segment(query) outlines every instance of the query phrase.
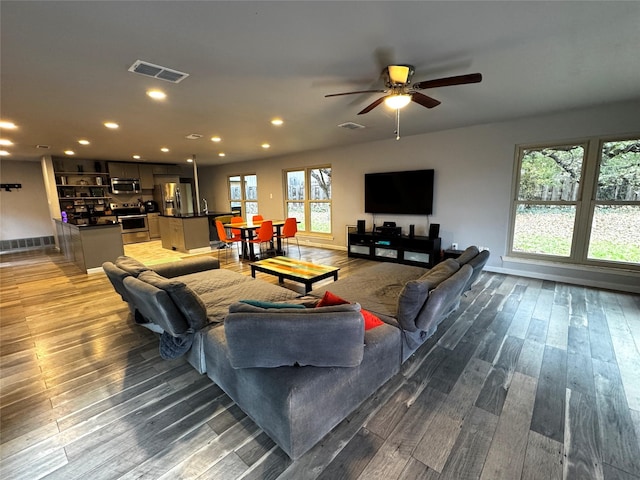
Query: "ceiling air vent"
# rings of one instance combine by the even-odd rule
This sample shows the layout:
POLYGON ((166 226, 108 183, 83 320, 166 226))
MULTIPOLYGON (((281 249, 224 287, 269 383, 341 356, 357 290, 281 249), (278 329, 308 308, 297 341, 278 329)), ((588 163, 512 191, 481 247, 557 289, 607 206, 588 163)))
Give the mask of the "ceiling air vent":
POLYGON ((203 136, 203 135, 195 133, 194 133, 187 135, 185 138, 193 140, 202 138, 203 136))
POLYGON ((140 60, 137 60, 128 70, 132 72, 151 77, 167 81, 174 83, 178 83, 190 75, 189 74, 140 60))
POLYGON ((36 147, 38 149, 49 149, 52 148, 48 145, 41 144, 37 144, 36 147))
POLYGON ((339 125, 337 126, 339 127, 351 130, 361 129, 365 128, 365 126, 352 122, 346 122, 339 125))

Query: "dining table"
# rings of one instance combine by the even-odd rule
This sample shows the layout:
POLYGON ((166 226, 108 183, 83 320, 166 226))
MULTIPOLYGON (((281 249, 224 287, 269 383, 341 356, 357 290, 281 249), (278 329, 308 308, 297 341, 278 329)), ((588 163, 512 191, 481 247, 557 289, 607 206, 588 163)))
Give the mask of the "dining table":
MULTIPOLYGON (((242 258, 253 261, 257 258, 255 254, 254 244, 250 242, 255 236, 255 231, 260 227, 264 220, 260 221, 250 221, 235 223, 227 223, 222 226, 228 229, 236 229, 240 230, 242 242, 242 258)), ((282 248, 282 242, 280 237, 282 228, 286 220, 273 220, 272 223, 276 239, 275 250, 276 255, 284 255, 284 252, 282 248)))

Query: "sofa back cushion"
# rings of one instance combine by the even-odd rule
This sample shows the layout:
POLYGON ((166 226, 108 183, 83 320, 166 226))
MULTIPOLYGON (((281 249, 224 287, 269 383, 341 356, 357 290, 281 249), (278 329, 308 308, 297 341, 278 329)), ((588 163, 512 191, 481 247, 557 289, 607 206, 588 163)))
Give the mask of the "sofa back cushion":
POLYGON ((473 270, 472 274, 465 287, 465 291, 469 290, 474 282, 476 281, 487 262, 490 255, 490 250, 484 250, 481 252, 468 262, 467 261, 467 265, 471 266, 473 270))
POLYGON ((185 284, 179 280, 175 279, 168 279, 151 270, 147 270, 139 274, 138 279, 147 283, 166 292, 184 317, 191 328, 195 331, 199 330, 207 325, 207 315, 206 308, 200 297, 196 294, 185 284))
POLYGON ((440 263, 423 275, 418 279, 407 282, 401 292, 398 298, 398 311, 397 318, 400 325, 403 329, 412 332, 420 329, 416 324, 416 319, 423 308, 428 297, 429 292, 435 288, 461 268, 458 263, 452 259, 448 259, 440 263))
POLYGON ((125 271, 131 275, 136 277, 141 273, 150 269, 146 266, 137 260, 131 257, 125 256, 120 256, 115 260, 115 265, 119 268, 125 271))
POLYGON ((138 309, 146 319, 158 325, 166 332, 174 337, 178 337, 191 331, 187 322, 172 300, 167 292, 137 278, 132 276, 127 276, 123 282, 127 291, 138 309))
POLYGON ((479 249, 475 246, 469 246, 461 255, 456 258, 456 261, 461 265, 463 265, 467 263, 478 255, 479 251, 479 249))
POLYGON ((464 265, 460 269, 445 280, 429 293, 428 298, 415 320, 416 326, 419 330, 426 331, 434 331, 438 324, 452 312, 459 305, 460 299, 466 284, 472 273, 472 267, 468 265, 464 265))
POLYGON ((283 366, 354 367, 361 363, 364 353, 364 327, 359 304, 349 304, 306 309, 292 308, 263 308, 239 302, 231 305, 224 326, 231 364, 235 368, 250 368, 257 367, 266 368, 283 366))
POLYGON ((121 297, 125 302, 131 303, 130 299, 123 282, 124 278, 125 278, 131 275, 123 270, 117 267, 114 263, 110 262, 105 262, 101 265, 107 277, 111 283, 115 290, 121 297))

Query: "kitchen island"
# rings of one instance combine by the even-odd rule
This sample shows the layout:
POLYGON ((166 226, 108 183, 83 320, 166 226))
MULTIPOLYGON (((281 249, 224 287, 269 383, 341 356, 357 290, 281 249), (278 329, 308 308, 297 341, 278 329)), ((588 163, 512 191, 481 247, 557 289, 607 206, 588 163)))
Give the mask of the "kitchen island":
POLYGON ((211 250, 209 235, 209 225, 207 215, 199 215, 193 214, 169 216, 161 214, 159 217, 160 234, 162 247, 171 250, 187 253, 203 253, 211 250))
POLYGON ((124 250, 120 224, 93 224, 77 225, 64 222, 60 219, 54 218, 59 247, 66 259, 75 263, 83 272, 92 273, 102 270, 101 266, 106 261, 112 261, 119 256, 124 255, 124 250))

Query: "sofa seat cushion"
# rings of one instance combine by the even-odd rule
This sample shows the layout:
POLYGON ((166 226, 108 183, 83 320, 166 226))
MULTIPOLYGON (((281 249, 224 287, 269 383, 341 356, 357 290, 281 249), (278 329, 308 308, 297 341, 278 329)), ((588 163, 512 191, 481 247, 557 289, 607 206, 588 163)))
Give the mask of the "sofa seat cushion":
POLYGON ((195 331, 199 330, 205 326, 208 322, 206 308, 199 296, 192 291, 187 285, 178 279, 169 279, 164 277, 153 271, 148 270, 139 274, 139 279, 165 291, 185 318, 191 329, 195 331))
POLYGON ((403 329, 413 332, 419 329, 416 325, 416 319, 420 313, 428 297, 429 292, 434 289, 454 273, 459 270, 460 266, 454 259, 448 259, 436 265, 418 279, 407 282, 397 298, 397 319, 403 329))
POLYGON ((357 302, 367 307, 365 308, 377 315, 385 315, 391 317, 397 317, 398 296, 407 282, 418 278, 428 271, 428 269, 419 267, 392 263, 377 263, 354 274, 320 288, 312 290, 311 295, 322 297, 326 291, 330 291, 337 296, 357 302))
POLYGON ((364 346, 364 326, 360 312, 360 304, 349 304, 308 309, 304 308, 263 308, 240 302, 231 305, 224 326, 230 354, 231 365, 236 368, 296 366, 339 367, 353 367, 359 365, 363 358, 364 346))

